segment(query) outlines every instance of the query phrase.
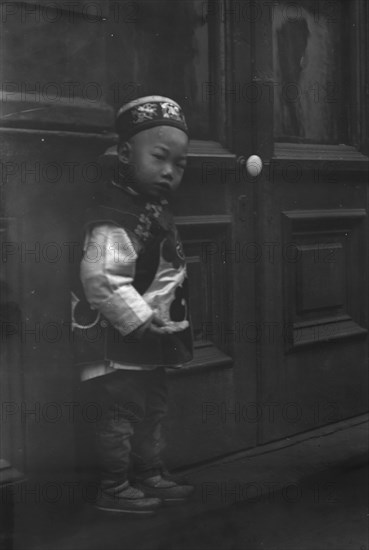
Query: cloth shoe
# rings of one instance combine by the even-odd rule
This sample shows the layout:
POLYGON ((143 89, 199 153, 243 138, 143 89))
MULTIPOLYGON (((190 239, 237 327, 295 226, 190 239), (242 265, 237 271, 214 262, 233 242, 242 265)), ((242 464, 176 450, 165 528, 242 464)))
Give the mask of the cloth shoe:
POLYGON ((134 515, 152 515, 162 504, 160 498, 146 496, 143 491, 136 487, 131 486, 127 480, 126 482, 117 487, 101 490, 94 506, 100 510, 112 512, 129 514, 134 515))
POLYGON ((194 491, 194 486, 190 485, 184 479, 180 480, 166 473, 156 475, 146 478, 135 480, 135 486, 144 492, 145 496, 150 497, 155 497, 160 498, 163 502, 167 503, 184 502, 194 491))

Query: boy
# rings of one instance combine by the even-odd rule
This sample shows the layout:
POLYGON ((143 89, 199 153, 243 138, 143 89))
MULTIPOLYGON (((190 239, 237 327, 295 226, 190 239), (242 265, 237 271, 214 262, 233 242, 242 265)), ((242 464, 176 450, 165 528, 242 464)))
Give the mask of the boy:
POLYGON ((184 483, 178 483, 166 473, 160 459, 161 436, 160 431, 161 420, 165 416, 167 396, 165 367, 178 367, 192 359, 192 337, 189 322, 186 269, 183 251, 168 205, 168 200, 180 185, 185 167, 188 144, 188 129, 180 106, 172 100, 161 96, 147 96, 124 105, 117 114, 119 172, 97 197, 87 216, 84 251, 80 269, 80 285, 75 287, 72 297, 73 321, 78 362, 82 367, 82 377, 92 387, 101 410, 96 436, 101 475, 100 490, 96 504, 99 509, 136 514, 151 514, 164 502, 184 501, 192 492, 194 488, 184 483))

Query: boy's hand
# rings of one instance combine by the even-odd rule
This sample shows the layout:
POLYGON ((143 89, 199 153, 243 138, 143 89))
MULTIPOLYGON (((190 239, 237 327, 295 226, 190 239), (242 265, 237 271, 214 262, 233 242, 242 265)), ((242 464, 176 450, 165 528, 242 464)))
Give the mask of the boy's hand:
POLYGON ((189 325, 188 321, 175 322, 171 321, 166 323, 159 318, 155 313, 154 316, 151 320, 151 322, 148 326, 147 330, 152 334, 158 335, 175 333, 186 329, 189 325))
POLYGON ((154 314, 152 318, 136 329, 129 334, 130 338, 137 338, 135 339, 140 340, 145 336, 149 335, 157 337, 159 335, 165 334, 166 331, 164 329, 165 323, 158 317, 154 314))
POLYGON ((165 328, 165 324, 155 313, 145 331, 148 334, 156 335, 160 335, 164 334, 168 332, 165 328))
POLYGON ((164 334, 172 334, 180 331, 186 329, 189 325, 188 321, 183 321, 177 322, 171 321, 168 323, 166 323, 155 314, 152 319, 150 323, 146 329, 146 334, 151 334, 154 336, 160 336, 164 334))
POLYGON ((167 324, 155 314, 154 313, 153 319, 152 317, 151 321, 146 330, 148 334, 149 333, 156 336, 160 335, 173 333, 178 331, 178 327, 177 329, 173 326, 171 326, 167 324))
POLYGON ((155 314, 145 325, 141 326, 133 332, 132 332, 130 336, 131 338, 135 336, 136 338, 141 339, 144 335, 157 337, 166 334, 172 334, 184 330, 189 327, 189 322, 186 320, 178 322, 170 321, 166 323, 155 314))

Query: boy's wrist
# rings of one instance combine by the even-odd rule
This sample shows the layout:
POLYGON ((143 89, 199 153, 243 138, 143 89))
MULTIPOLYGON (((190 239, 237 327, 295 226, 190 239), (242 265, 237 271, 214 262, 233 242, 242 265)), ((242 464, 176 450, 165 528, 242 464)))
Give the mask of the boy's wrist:
POLYGON ((146 321, 129 333, 129 337, 134 337, 139 339, 143 337, 144 334, 147 330, 151 324, 154 314, 152 314, 146 321))

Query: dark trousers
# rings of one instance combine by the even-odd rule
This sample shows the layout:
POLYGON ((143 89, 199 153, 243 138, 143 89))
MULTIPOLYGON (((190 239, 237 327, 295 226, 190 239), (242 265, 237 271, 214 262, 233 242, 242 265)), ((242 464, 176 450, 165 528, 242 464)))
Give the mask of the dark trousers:
POLYGON ((166 374, 164 368, 158 368, 149 371, 119 370, 111 374, 93 379, 83 383, 84 389, 94 400, 100 412, 98 420, 95 425, 95 442, 102 487, 112 487, 125 481, 132 475, 143 478, 158 474, 162 469, 160 455, 163 444, 161 430, 161 422, 167 411, 167 393, 166 374))

